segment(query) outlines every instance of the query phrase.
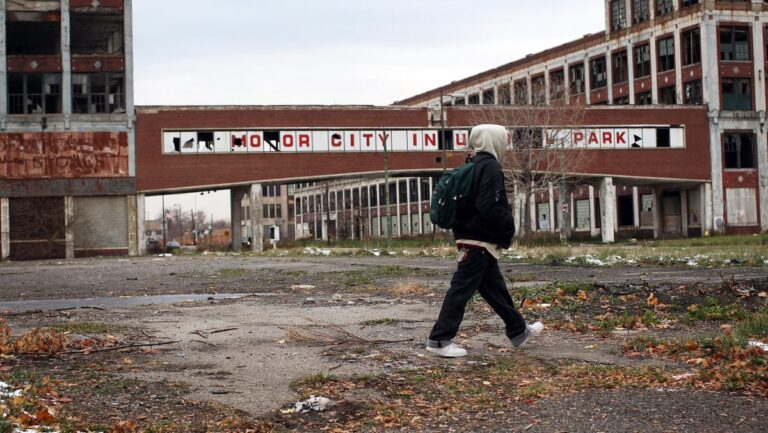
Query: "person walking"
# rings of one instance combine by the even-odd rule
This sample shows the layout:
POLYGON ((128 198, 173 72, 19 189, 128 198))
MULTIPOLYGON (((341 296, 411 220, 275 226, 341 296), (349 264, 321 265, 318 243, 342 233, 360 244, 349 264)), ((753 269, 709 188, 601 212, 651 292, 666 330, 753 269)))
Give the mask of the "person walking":
POLYGON ((471 129, 469 143, 475 154, 470 160, 475 163, 469 202, 457 210, 457 222, 453 229, 458 251, 458 267, 452 278, 437 320, 427 340, 426 350, 443 357, 463 357, 468 352, 453 342, 464 316, 466 305, 477 290, 480 294, 505 323, 506 335, 514 347, 521 347, 529 338, 539 335, 543 329, 543 324, 539 322, 529 325, 515 308, 498 265, 501 250, 509 248, 515 231, 515 222, 506 192, 505 180, 501 165, 509 140, 508 130, 501 125, 480 125, 471 129))

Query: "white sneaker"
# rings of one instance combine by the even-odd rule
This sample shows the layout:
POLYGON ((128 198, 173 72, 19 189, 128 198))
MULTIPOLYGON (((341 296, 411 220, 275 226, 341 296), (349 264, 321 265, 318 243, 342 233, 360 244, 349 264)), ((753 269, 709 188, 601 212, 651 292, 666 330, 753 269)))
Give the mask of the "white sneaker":
POLYGON ((544 328, 543 322, 536 322, 530 325, 526 325, 526 329, 523 333, 518 336, 511 339, 512 344, 515 348, 523 346, 527 342, 529 338, 539 336, 544 328))
POLYGON ((433 353, 442 357, 450 358, 454 358, 463 357, 467 355, 467 351, 464 349, 453 343, 451 343, 448 345, 440 348, 427 346, 426 349, 429 352, 433 353))

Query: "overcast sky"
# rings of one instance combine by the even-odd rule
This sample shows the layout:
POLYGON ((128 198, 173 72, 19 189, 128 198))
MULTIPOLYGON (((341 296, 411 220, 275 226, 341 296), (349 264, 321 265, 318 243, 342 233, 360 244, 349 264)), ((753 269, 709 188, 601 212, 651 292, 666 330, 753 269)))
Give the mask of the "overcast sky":
MULTIPOLYGON (((473 2, 454 0, 227 0, 205 1, 175 0, 134 0, 135 101, 137 105, 223 105, 362 104, 385 105, 549 48, 604 30, 604 0, 537 0, 477 0, 473 2)), ((166 197, 166 207, 170 208, 179 203, 186 209, 197 208, 223 216, 229 212, 228 193, 166 197)), ((147 198, 148 217, 153 218, 161 211, 160 198, 147 198)))
POLYGON ((450 82, 604 29, 604 0, 537 0, 477 0, 473 2, 454 0, 227 0, 205 1, 175 0, 134 0, 135 101, 138 105, 263 104, 368 104, 385 105, 450 82))

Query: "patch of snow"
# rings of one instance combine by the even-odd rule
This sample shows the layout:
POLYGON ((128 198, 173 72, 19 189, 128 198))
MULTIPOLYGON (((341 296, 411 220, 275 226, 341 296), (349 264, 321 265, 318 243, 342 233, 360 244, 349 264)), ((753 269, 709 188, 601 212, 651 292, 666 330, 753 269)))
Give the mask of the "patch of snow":
POLYGON ((306 254, 313 255, 319 255, 330 256, 331 254, 331 250, 327 249, 323 249, 314 247, 308 247, 304 249, 304 253, 306 254))
POLYGON ((768 343, 766 343, 759 341, 754 341, 752 340, 748 342, 748 347, 757 347, 763 350, 764 351, 768 352, 768 343))
POLYGON ((9 384, 5 382, 0 381, 0 397, 5 399, 18 397, 22 396, 22 392, 20 389, 13 391, 13 387, 9 384))
POLYGON ((320 397, 310 396, 310 398, 304 401, 297 402, 295 403, 294 410, 299 413, 306 413, 311 411, 315 411, 319 412, 327 410, 327 409, 334 404, 331 400, 325 397, 320 397))

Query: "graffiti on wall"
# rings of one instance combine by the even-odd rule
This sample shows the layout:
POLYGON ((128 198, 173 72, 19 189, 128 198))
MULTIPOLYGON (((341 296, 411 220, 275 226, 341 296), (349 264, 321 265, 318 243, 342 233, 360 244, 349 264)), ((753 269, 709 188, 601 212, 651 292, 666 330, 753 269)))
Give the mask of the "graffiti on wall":
POLYGON ((112 178, 128 176, 128 141, 127 134, 123 132, 68 132, 52 133, 16 133, 0 134, 0 179, 112 178))

